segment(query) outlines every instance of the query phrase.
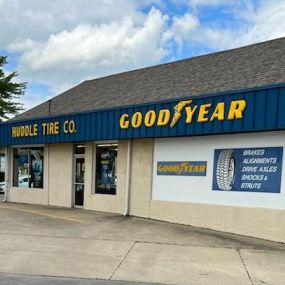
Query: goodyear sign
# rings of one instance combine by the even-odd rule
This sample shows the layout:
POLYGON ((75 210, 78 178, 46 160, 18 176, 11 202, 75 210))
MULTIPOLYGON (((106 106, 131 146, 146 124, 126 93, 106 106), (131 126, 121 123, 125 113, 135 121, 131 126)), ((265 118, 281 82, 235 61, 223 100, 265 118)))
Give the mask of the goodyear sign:
POLYGON ((39 118, 11 121, 0 123, 0 143, 1 147, 13 145, 23 145, 91 141, 99 141, 144 138, 175 137, 250 132, 272 130, 285 130, 285 117, 283 113, 285 106, 285 84, 278 87, 258 88, 251 91, 240 91, 193 98, 186 98, 186 100, 172 100, 155 103, 148 103, 129 106, 124 106, 107 109, 97 109, 92 111, 40 117, 39 118))
POLYGON ((207 165, 207 161, 177 161, 179 162, 173 161, 158 161, 157 164, 157 175, 167 175, 188 176, 206 176, 207 165))
POLYGON ((225 102, 220 102, 215 104, 209 103, 198 105, 193 102, 193 100, 187 100, 181 101, 176 105, 174 107, 174 111, 172 116, 171 114, 171 110, 167 109, 162 109, 157 112, 154 110, 148 110, 144 116, 142 112, 136 112, 132 115, 125 113, 121 115, 119 124, 121 129, 127 129, 130 127, 134 128, 138 128, 143 125, 147 127, 152 127, 156 126, 160 127, 164 126, 168 126, 172 129, 178 122, 182 118, 183 111, 186 114, 185 123, 190 125, 195 119, 199 123, 208 122, 208 121, 212 122, 216 120, 220 121, 242 119, 243 117, 243 113, 246 107, 246 101, 242 99, 243 100, 234 100, 230 102, 228 107, 225 102))

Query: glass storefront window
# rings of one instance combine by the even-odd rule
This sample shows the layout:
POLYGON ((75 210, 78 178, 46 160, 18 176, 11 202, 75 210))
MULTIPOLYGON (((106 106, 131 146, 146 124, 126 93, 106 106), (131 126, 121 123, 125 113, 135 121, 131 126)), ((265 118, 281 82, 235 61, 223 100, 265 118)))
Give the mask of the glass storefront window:
POLYGON ((14 149, 13 175, 13 187, 30 188, 43 188, 43 170, 44 154, 44 150, 41 146, 37 148, 18 148, 14 149))
POLYGON ((0 153, 0 182, 5 182, 5 170, 6 166, 5 159, 5 155, 4 153, 0 153))
POLYGON ((117 180, 117 160, 118 144, 97 144, 96 147, 96 176, 95 193, 115 195, 116 194, 117 180))

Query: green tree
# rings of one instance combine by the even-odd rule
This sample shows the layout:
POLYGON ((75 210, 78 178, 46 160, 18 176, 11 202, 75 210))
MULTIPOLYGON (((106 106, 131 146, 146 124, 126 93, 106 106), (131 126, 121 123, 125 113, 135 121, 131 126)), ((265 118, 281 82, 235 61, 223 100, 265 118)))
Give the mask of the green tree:
POLYGON ((3 66, 7 63, 7 56, 0 56, 0 122, 4 119, 9 119, 8 115, 16 115, 19 111, 23 110, 21 103, 17 102, 17 99, 23 95, 26 87, 26 83, 16 83, 11 81, 18 76, 18 72, 14 71, 9 74, 5 74, 3 70, 3 66))

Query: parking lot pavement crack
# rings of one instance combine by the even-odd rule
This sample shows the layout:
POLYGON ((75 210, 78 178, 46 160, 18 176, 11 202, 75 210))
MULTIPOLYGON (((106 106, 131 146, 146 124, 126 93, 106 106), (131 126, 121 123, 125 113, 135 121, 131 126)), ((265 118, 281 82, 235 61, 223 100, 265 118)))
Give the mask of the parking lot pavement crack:
POLYGON ((136 241, 134 242, 133 243, 125 255, 122 259, 121 261, 112 273, 109 278, 109 280, 112 280, 113 277, 116 272, 120 267, 125 260, 128 256, 134 247, 137 242, 136 241))
POLYGON ((241 253, 240 249, 237 249, 238 254, 240 258, 244 268, 250 281, 252 285, 254 285, 253 281, 250 275, 245 263, 241 254, 241 253))

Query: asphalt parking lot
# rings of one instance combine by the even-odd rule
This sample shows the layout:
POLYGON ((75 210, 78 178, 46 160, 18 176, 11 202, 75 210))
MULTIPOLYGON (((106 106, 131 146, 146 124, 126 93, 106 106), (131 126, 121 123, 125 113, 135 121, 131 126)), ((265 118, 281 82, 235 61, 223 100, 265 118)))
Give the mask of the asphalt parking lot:
POLYGON ((274 284, 278 285, 285 284, 285 245, 267 241, 186 226, 132 217, 124 217, 117 215, 73 209, 54 208, 10 203, 0 203, 0 284, 31 284, 34 279, 40 278, 41 282, 36 284, 76 284, 94 284, 130 284, 128 282, 137 282, 171 284, 216 284, 255 284, 274 284))

